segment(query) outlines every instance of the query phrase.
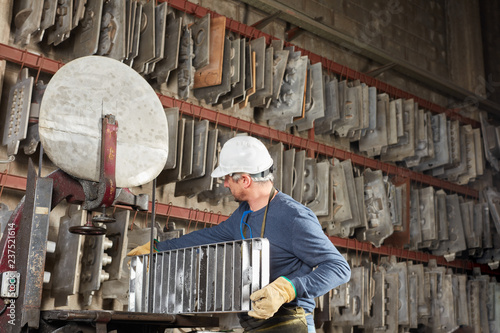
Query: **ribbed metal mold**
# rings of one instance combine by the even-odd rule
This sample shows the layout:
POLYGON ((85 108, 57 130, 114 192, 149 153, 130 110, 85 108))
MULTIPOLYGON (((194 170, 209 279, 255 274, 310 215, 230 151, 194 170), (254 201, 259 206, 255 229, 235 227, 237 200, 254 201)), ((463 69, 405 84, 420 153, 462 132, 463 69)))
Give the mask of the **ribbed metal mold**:
POLYGON ((269 243, 267 239, 261 238, 249 239, 205 245, 155 253, 152 258, 154 270, 149 270, 149 255, 136 256, 131 259, 130 269, 129 311, 142 312, 148 312, 148 305, 149 297, 153 298, 152 312, 176 314, 205 313, 238 312, 249 311, 251 307, 250 294, 269 283, 269 243), (149 289, 149 275, 153 271, 154 276, 151 293, 149 289))

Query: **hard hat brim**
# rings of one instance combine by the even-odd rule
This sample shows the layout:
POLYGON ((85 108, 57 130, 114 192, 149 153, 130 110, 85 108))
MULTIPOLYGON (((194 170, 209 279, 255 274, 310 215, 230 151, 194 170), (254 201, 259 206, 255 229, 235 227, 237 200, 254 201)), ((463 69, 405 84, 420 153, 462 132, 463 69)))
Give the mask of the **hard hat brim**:
POLYGON ((213 178, 218 178, 226 176, 226 175, 230 173, 228 173, 222 170, 222 169, 219 165, 217 168, 212 171, 211 176, 213 178))

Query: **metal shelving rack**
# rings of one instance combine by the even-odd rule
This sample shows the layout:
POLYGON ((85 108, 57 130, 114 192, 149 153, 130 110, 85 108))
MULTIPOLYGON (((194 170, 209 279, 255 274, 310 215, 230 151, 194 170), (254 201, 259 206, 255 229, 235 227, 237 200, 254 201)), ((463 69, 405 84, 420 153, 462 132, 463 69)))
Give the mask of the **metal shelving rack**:
MULTIPOLYGON (((159 94, 159 98, 164 108, 178 107, 181 114, 200 119, 206 119, 215 124, 277 142, 282 142, 288 146, 308 151, 309 156, 322 155, 329 158, 334 157, 342 160, 351 159, 354 164, 364 167, 382 170, 389 175, 395 175, 418 183, 436 187, 459 194, 471 199, 478 199, 479 195, 477 190, 449 182, 388 163, 387 163, 314 141, 314 131, 310 129, 308 139, 261 125, 171 97, 159 94)), ((445 113, 449 119, 458 119, 461 123, 479 127, 479 122, 461 115, 454 109, 447 109, 364 74, 351 69, 285 41, 286 46, 295 46, 296 50, 309 57, 312 63, 322 62, 324 69, 348 79, 358 79, 370 86, 376 87, 378 91, 388 93, 391 97, 408 99, 412 98, 421 106, 435 113, 445 113)), ((335 246, 356 251, 356 253, 367 253, 377 255, 393 255, 402 260, 412 260, 425 263, 434 258, 439 265, 464 270, 471 270, 478 266, 484 274, 500 275, 500 272, 491 270, 489 266, 468 260, 457 259, 449 263, 442 257, 422 252, 406 250, 402 248, 383 245, 377 248, 371 244, 352 239, 330 236, 329 238, 335 246)), ((37 79, 40 72, 54 74, 65 63, 8 45, 0 43, 0 59, 6 60, 37 70, 37 79)), ((155 207, 157 215, 181 219, 192 222, 215 225, 225 220, 228 216, 217 213, 167 204, 157 203, 155 207)), ((269 44, 275 38, 255 28, 226 17, 226 28, 249 39, 264 37, 269 44)), ((167 2, 173 8, 198 17, 202 17, 209 13, 214 16, 222 16, 213 11, 185 0, 158 0, 158 2, 167 2)), ((22 191, 26 191, 26 177, 1 173, 0 178, 0 188, 5 188, 22 191)), ((149 214, 153 203, 149 202, 149 214)))

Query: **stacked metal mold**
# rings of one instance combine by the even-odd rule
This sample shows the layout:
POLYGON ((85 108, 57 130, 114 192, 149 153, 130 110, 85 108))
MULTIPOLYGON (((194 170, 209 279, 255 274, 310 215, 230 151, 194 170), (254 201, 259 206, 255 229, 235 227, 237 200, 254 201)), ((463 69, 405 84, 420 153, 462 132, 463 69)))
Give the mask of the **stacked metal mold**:
POLYGON ((315 314, 316 324, 329 332, 352 332, 356 327, 358 331, 375 332, 408 332, 415 329, 438 333, 453 332, 460 327, 471 327, 476 332, 498 332, 500 314, 497 310, 500 305, 500 284, 494 279, 476 272, 471 276, 454 273, 451 269, 438 266, 433 259, 426 266, 410 261, 399 261, 394 257, 381 257, 378 263, 373 263, 368 256, 346 255, 352 267, 351 281, 334 289, 318 299, 315 314))

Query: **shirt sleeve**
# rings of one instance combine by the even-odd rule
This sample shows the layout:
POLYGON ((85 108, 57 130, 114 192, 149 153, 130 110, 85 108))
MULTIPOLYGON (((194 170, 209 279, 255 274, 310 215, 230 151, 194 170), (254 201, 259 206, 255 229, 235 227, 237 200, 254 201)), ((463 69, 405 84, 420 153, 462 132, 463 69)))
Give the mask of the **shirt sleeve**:
POLYGON ((294 224, 293 241, 293 250, 296 256, 310 267, 316 267, 312 272, 303 276, 295 276, 289 278, 296 288, 297 294, 297 298, 313 298, 323 295, 332 289, 350 280, 351 270, 348 263, 331 242, 324 233, 315 215, 311 213, 307 216, 298 216, 294 224))
POLYGON ((196 246, 214 243, 216 243, 234 240, 231 223, 232 218, 230 216, 227 220, 213 227, 201 229, 196 231, 191 232, 178 238, 172 239, 156 243, 156 249, 159 251, 164 251, 196 246))

